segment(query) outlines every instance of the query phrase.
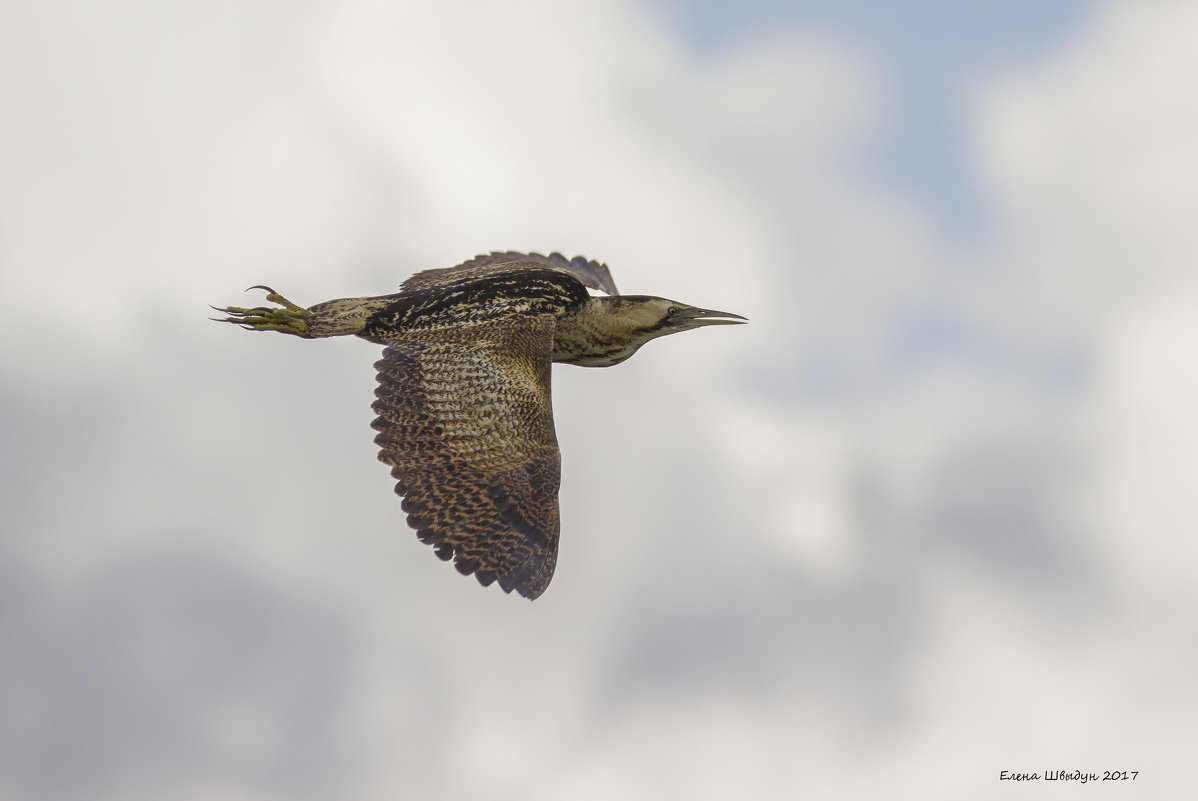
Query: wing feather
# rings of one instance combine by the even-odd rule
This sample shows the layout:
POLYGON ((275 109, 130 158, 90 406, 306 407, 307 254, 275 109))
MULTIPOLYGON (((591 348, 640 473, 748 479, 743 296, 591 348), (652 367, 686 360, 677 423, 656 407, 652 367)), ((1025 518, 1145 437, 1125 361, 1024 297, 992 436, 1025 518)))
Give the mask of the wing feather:
POLYGON ((394 333, 376 366, 379 381, 374 406, 380 460, 390 465, 409 523, 422 541, 432 545, 441 559, 452 559, 460 573, 474 575, 485 586, 497 581, 506 593, 514 590, 531 599, 540 595, 550 581, 555 567, 559 529, 557 493, 560 482, 560 458, 553 424, 550 391, 553 320, 551 316, 503 318, 462 328, 394 333))
POLYGON ((401 290, 430 288, 451 280, 480 277, 525 269, 530 264, 548 267, 573 276, 589 287, 614 296, 619 294, 606 264, 578 256, 568 259, 557 251, 546 256, 536 253, 526 253, 507 251, 480 255, 453 267, 424 270, 413 275, 403 283, 401 290))

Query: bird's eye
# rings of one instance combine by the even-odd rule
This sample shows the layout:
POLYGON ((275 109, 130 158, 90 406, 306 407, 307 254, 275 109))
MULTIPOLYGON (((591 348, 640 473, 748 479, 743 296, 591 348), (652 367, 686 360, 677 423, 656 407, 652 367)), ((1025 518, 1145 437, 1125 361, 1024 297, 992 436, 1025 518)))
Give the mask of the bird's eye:
POLYGON ((675 306, 670 306, 667 310, 667 315, 672 317, 676 315, 680 310, 679 306, 673 305, 675 306))

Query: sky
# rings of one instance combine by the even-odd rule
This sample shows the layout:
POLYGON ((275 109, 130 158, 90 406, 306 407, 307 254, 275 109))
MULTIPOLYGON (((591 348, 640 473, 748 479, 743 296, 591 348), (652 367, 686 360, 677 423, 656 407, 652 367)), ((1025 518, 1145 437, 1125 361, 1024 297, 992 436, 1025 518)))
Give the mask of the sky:
POLYGON ((0 795, 7 799, 577 799, 836 798, 1183 797, 1198 784, 1188 764, 1198 737, 1198 515, 1190 502, 1198 473, 1197 96, 1198 6, 1168 2, 861 3, 590 0, 504 3, 344 1, 0 5, 0 795), (554 409, 563 462, 561 551, 553 584, 534 604, 456 575, 410 532, 369 428, 377 346, 357 340, 307 341, 216 326, 207 305, 242 304, 244 287, 267 283, 299 303, 392 292, 407 275, 495 249, 554 250, 605 260, 620 289, 745 314, 752 323, 657 340, 614 370, 553 369, 554 409), (1137 772, 1105 786, 1000 780, 1002 772, 1137 772))

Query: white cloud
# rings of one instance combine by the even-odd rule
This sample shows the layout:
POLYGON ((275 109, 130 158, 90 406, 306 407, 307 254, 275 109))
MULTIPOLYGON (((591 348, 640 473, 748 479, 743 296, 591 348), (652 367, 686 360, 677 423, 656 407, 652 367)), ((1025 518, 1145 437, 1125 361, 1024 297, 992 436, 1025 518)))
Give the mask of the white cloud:
POLYGON ((1143 4, 1106 5, 1075 45, 1053 55, 1044 63, 998 80, 979 95, 978 136, 986 177, 999 202, 1001 216, 1018 248, 1010 256, 1024 294, 1011 299, 1028 308, 1019 321, 1051 320, 1068 330, 1107 326, 1129 300, 1170 293, 1177 282, 1193 282, 1198 236, 1190 222, 1198 211, 1198 200, 1192 190, 1198 166, 1191 144, 1198 135, 1198 98, 1183 89, 1182 78, 1195 65, 1190 44, 1198 27, 1198 9, 1186 4, 1143 4))
MULTIPOLYGON (((1198 522, 1187 510, 1187 478, 1195 474, 1192 419, 1198 334, 1194 327, 1198 235, 1190 222, 1198 213, 1198 198, 1193 191, 1198 162, 1192 143, 1198 135, 1198 101, 1180 83, 1198 64, 1190 44, 1198 28, 1198 9, 1184 4, 1113 4, 1095 19, 1082 40, 1032 73, 998 81, 984 96, 980 141, 1014 246, 1012 258, 1024 263, 1017 272, 1018 299, 1050 326, 1063 326, 1086 343, 1098 371, 1091 417, 1092 455, 1098 460, 1090 512, 1109 568, 1131 601, 1180 584, 1173 567, 1186 564, 1187 541, 1198 522)), ((1185 589, 1183 607, 1192 615, 1197 601, 1185 589)))
POLYGON ((1198 515, 1192 504, 1193 477, 1198 475, 1198 430, 1193 413, 1198 399, 1198 295, 1193 289, 1126 311, 1104 346, 1103 379, 1094 421, 1100 432, 1100 471, 1095 489, 1103 501, 1096 508, 1113 572, 1127 583, 1128 602, 1157 596, 1154 614, 1184 613, 1189 623, 1198 618, 1198 599, 1193 591, 1190 568, 1198 558, 1198 547, 1192 534, 1198 529, 1198 515))

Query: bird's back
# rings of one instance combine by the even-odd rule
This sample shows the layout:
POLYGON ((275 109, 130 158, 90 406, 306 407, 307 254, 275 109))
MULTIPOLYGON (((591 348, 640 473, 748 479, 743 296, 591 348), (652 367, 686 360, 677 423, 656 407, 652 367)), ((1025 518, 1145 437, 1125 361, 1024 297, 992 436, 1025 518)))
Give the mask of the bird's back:
POLYGON ((396 332, 462 327, 514 316, 560 315, 587 302, 589 295, 583 283, 572 275, 532 262, 508 262, 501 265, 492 265, 458 274, 448 273, 441 282, 406 282, 403 290, 367 320, 363 334, 369 338, 385 341, 396 332))

